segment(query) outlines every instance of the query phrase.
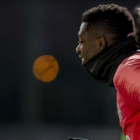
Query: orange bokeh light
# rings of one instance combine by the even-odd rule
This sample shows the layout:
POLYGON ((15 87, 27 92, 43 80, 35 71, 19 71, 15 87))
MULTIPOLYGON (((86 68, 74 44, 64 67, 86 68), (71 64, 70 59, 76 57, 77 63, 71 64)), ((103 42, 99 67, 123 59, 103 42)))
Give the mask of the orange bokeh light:
POLYGON ((59 68, 58 62, 57 61, 53 56, 49 55, 43 55, 36 59, 33 65, 33 72, 36 78, 41 81, 46 82, 50 82, 54 80, 58 74, 59 68))

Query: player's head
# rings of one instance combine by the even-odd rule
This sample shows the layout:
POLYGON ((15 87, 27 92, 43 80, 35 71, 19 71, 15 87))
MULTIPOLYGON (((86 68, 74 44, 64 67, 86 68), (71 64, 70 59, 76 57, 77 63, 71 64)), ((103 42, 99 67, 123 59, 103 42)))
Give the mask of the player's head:
POLYGON ((78 32, 79 38, 79 44, 76 49, 76 51, 81 53, 80 57, 82 58, 82 64, 85 64, 88 60, 94 56, 99 52, 102 51, 103 48, 108 46, 115 42, 127 37, 127 35, 133 32, 134 32, 134 22, 133 18, 127 8, 114 4, 105 4, 94 7, 84 12, 82 16, 82 23, 80 27, 79 34, 78 32))
POLYGON ((133 16, 135 21, 136 29, 136 40, 139 46, 140 46, 140 6, 136 6, 133 11, 133 16))

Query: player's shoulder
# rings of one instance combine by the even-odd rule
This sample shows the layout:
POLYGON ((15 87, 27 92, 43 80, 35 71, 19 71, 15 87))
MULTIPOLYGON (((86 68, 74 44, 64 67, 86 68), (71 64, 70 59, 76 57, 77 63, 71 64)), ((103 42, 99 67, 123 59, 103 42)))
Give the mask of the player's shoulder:
POLYGON ((126 80, 131 81, 135 81, 133 80, 138 81, 136 80, 140 79, 140 53, 135 53, 137 54, 134 54, 124 59, 122 62, 119 66, 115 74, 114 79, 114 85, 117 81, 117 84, 120 80, 124 80, 124 78, 126 82, 126 80))
POLYGON ((135 53, 137 54, 134 54, 130 56, 123 60, 121 64, 119 66, 116 72, 116 73, 120 73, 121 72, 122 73, 123 71, 123 74, 127 74, 128 75, 130 71, 132 73, 130 74, 138 72, 139 75, 140 73, 140 53, 135 53))

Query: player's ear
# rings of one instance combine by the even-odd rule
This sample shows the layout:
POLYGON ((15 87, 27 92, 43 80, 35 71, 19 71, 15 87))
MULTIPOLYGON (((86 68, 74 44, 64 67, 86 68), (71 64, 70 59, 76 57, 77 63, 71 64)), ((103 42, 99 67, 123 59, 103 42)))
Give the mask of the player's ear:
POLYGON ((102 51, 106 46, 106 39, 102 36, 100 36, 98 40, 98 44, 99 42, 98 46, 100 47, 98 47, 99 51, 102 51))

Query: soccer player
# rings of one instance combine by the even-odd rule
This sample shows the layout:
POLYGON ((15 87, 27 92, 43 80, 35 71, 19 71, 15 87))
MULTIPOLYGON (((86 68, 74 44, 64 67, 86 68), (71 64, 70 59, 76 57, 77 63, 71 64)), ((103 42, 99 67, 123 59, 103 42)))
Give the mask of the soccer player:
MULTIPOLYGON (((140 54, 139 47, 136 43, 134 33, 135 35, 135 26, 133 18, 129 11, 124 7, 114 4, 101 5, 92 8, 83 13, 82 19, 82 23, 78 34, 79 36, 79 43, 76 49, 76 52, 79 53, 79 56, 82 60, 82 66, 86 68, 87 72, 94 78, 99 81, 105 84, 116 88, 117 92, 117 105, 118 114, 120 122, 120 126, 122 127, 126 140, 140 140, 140 54)), ((72 138, 69 140, 78 140, 76 139, 72 138)))
POLYGON ((133 15, 135 23, 137 33, 136 38, 137 43, 140 45, 140 6, 136 6, 133 10, 133 15))

